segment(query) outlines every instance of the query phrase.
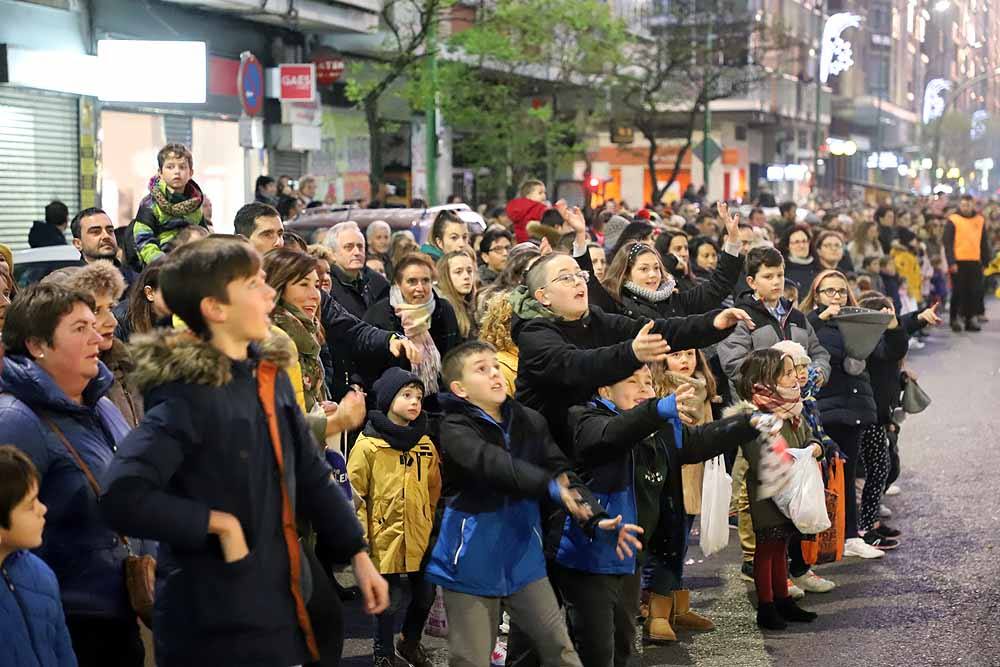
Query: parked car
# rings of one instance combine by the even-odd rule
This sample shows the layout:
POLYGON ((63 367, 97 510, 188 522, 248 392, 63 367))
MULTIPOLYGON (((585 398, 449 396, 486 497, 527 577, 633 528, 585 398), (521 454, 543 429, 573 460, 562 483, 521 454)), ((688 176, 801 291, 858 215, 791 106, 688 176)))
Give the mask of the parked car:
POLYGON ((465 204, 452 204, 425 208, 393 208, 371 209, 343 206, 325 206, 308 209, 292 221, 286 224, 285 228, 300 235, 309 243, 318 243, 323 241, 318 232, 324 232, 338 223, 354 220, 363 232, 371 222, 382 220, 388 223, 393 232, 407 230, 412 232, 417 243, 423 243, 429 235, 435 217, 442 210, 453 211, 468 224, 471 233, 482 233, 486 227, 485 221, 481 215, 465 204))
POLYGON ((15 283, 22 287, 38 282, 51 273, 59 269, 80 264, 81 260, 81 253, 73 245, 59 245, 18 251, 13 254, 14 265, 13 270, 15 283))

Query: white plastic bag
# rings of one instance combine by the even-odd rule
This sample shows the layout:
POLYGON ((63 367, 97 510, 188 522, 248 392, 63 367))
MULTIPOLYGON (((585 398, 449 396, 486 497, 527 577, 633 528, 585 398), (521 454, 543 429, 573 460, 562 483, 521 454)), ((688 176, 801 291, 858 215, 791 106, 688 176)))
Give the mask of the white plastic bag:
POLYGON ((447 638, 449 629, 442 591, 441 587, 435 587, 435 598, 426 623, 425 631, 428 636, 443 638, 447 638))
POLYGON ((724 457, 720 456, 705 462, 702 489, 702 501, 700 519, 700 547, 706 558, 722 550, 728 545, 729 535, 728 515, 732 489, 732 480, 726 469, 724 457))
POLYGON ((783 514, 792 520, 798 530, 805 535, 818 534, 830 528, 831 523, 827 513, 824 483, 819 468, 810 448, 803 449, 791 449, 787 450, 795 459, 788 481, 771 499, 783 514))

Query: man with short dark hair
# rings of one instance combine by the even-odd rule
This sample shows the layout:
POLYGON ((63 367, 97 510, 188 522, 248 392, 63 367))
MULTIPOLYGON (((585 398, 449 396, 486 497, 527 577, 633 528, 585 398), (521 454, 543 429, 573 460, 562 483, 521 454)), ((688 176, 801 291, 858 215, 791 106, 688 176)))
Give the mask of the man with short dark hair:
POLYGON ((28 240, 29 246, 33 248, 66 245, 65 234, 69 219, 67 206, 62 201, 54 200, 45 207, 45 221, 35 220, 29 233, 28 240))
POLYGON ((479 249, 481 261, 479 268, 479 277, 481 285, 493 284, 507 263, 508 257, 513 244, 513 235, 505 229, 490 227, 483 235, 479 249))
POLYGON ((284 247, 284 240, 283 236, 284 228, 281 217, 276 209, 267 203, 253 202, 242 206, 237 213, 234 220, 234 231, 250 241, 251 245, 262 255, 275 248, 284 247))
POLYGON ((138 275, 135 271, 123 264, 118 257, 119 249, 114 224, 104 210, 96 207, 91 207, 77 212, 70 224, 74 247, 81 252, 81 266, 100 260, 111 261, 120 271, 126 283, 126 294, 138 275))
POLYGON ((963 332, 962 320, 965 324, 964 331, 979 332, 981 328, 976 320, 979 307, 982 303, 983 279, 983 267, 992 257, 983 215, 975 210, 975 204, 971 195, 963 194, 960 200, 959 210, 949 216, 945 227, 943 241, 949 272, 952 277, 952 297, 949 311, 951 328, 957 333, 963 332))
POLYGON ((785 201, 779 207, 780 219, 774 223, 775 234, 779 238, 783 236, 790 228, 796 224, 797 212, 797 207, 795 203, 791 201, 785 201))

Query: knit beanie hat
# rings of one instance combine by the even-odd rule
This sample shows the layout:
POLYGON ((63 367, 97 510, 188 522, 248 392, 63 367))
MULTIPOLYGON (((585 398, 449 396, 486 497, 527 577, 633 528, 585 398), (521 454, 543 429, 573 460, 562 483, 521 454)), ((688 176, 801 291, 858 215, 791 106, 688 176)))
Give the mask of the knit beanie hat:
POLYGON ((614 215, 605 223, 604 230, 604 244, 606 251, 615 247, 621 234, 629 223, 628 219, 619 215, 614 215))
POLYGON ((424 384, 417 375, 397 367, 389 367, 374 384, 373 388, 376 395, 376 408, 383 413, 388 413, 397 394, 406 386, 412 384, 419 385, 424 391, 424 384))
POLYGON ((777 350, 783 354, 790 356, 796 365, 811 363, 811 359, 805 349, 800 343, 790 340, 784 340, 772 345, 772 349, 777 350))

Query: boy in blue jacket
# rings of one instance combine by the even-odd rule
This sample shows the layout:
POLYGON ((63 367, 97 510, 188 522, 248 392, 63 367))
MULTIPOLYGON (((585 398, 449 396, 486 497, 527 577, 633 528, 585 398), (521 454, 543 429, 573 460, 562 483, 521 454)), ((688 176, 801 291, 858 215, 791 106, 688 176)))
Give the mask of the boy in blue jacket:
POLYGON ((146 397, 146 417, 119 447, 106 476, 101 506, 110 524, 122 533, 160 540, 154 622, 158 666, 297 665, 320 660, 320 645, 306 609, 312 591, 312 571, 296 529, 296 517, 308 520, 338 561, 351 561, 369 614, 381 613, 388 604, 387 585, 372 565, 354 509, 345 499, 310 432, 283 367, 291 361, 290 351, 269 345, 270 319, 276 293, 266 283, 259 255, 248 243, 232 238, 210 238, 183 246, 164 259, 159 281, 167 306, 190 327, 188 331, 161 332, 134 343, 135 379, 146 397))
MULTIPOLYGON (((650 605, 651 637, 662 640, 676 640, 670 624, 692 614, 686 596, 678 596, 686 537, 681 466, 705 461, 753 440, 758 434, 746 416, 721 420, 704 426, 684 426, 694 421, 686 410, 695 389, 683 384, 676 394, 656 399, 651 372, 645 365, 625 380, 601 388, 591 404, 570 408, 570 424, 575 445, 575 469, 607 511, 643 528, 644 556, 655 562, 650 605)), ((557 553, 553 580, 566 605, 571 633, 585 666, 629 665, 635 644, 635 619, 638 614, 640 583, 636 557, 619 558, 603 541, 590 539, 567 521, 557 553)))
POLYGON ((640 529, 631 525, 621 526, 622 516, 610 520, 586 489, 570 477, 570 465, 551 437, 543 416, 506 396, 506 386, 493 346, 472 340, 455 348, 444 359, 442 375, 449 392, 439 395, 445 416, 440 428, 440 443, 444 460, 447 503, 440 533, 427 568, 427 579, 443 588, 449 623, 450 664, 454 667, 487 667, 496 637, 502 603, 508 608, 512 619, 529 637, 543 665, 581 665, 548 579, 543 548, 539 501, 549 497, 590 529, 601 528, 596 539, 608 539, 610 531, 617 531, 619 556, 627 559, 639 543, 633 534, 640 529))
POLYGON ((0 573, 3 585, 0 592, 0 664, 27 667, 75 667, 78 663, 74 654, 60 599, 59 587, 53 571, 39 558, 29 551, 41 546, 46 509, 39 499, 39 476, 30 459, 14 446, 0 446, 0 573))

